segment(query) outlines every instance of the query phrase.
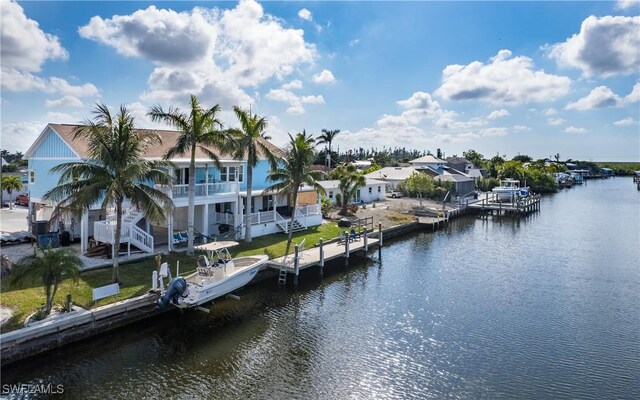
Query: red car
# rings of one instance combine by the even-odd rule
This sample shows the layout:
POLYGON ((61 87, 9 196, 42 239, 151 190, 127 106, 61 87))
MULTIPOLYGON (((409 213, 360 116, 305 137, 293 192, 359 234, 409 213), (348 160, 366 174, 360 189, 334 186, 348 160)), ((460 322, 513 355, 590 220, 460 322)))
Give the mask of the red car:
POLYGON ((18 195, 15 201, 15 204, 19 205, 28 206, 30 198, 28 193, 25 193, 18 195))

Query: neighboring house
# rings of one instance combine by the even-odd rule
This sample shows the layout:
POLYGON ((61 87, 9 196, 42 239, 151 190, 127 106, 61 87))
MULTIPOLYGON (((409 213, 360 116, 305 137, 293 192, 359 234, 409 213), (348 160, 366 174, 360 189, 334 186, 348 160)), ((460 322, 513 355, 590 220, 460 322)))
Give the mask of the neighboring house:
POLYGON ((9 165, 9 163, 3 158, 5 157, 0 157, 1 159, 1 166, 3 167, 7 165, 9 165))
MULTIPOLYGON (((366 185, 359 188, 354 198, 347 200, 350 202, 354 202, 358 203, 363 202, 368 203, 376 201, 381 201, 385 199, 386 190, 385 186, 386 182, 370 178, 366 178, 366 185)), ((327 198, 334 204, 336 204, 336 195, 341 193, 339 186, 339 180, 327 180, 318 182, 325 190, 327 198)))
POLYGON ((414 169, 419 170, 429 169, 434 171, 440 174, 446 165, 446 161, 435 157, 432 155, 428 155, 412 160, 409 162, 414 169))
POLYGON ((448 157, 446 160, 446 166, 452 169, 454 169, 460 172, 466 173, 470 170, 474 168, 473 164, 465 158, 461 157, 448 157))
POLYGON ((414 173, 419 171, 412 167, 386 167, 379 170, 374 171, 364 175, 368 179, 373 179, 385 182, 387 191, 390 191, 396 188, 397 184, 403 182, 414 173))
MULTIPOLYGON (((266 180, 270 169, 267 159, 261 159, 253 170, 252 210, 246 210, 246 161, 234 160, 230 155, 217 152, 223 168, 219 169, 199 149, 196 153, 195 222, 195 231, 207 236, 223 233, 230 229, 244 234, 243 223, 245 213, 250 211, 253 237, 287 230, 291 219, 288 215, 288 198, 284 193, 265 193, 265 189, 273 183, 266 180)), ((87 148, 83 140, 73 140, 73 131, 78 125, 48 124, 24 156, 29 162, 28 184, 31 198, 30 209, 31 221, 50 220, 54 205, 43 201, 42 196, 58 183, 60 175, 50 172, 52 167, 64 162, 87 160, 87 148)), ((173 198, 175 209, 164 224, 153 226, 138 210, 130 210, 124 220, 129 227, 123 230, 123 243, 132 244, 144 251, 153 252, 156 244, 168 243, 171 251, 175 232, 187 230, 188 202, 189 157, 185 156, 171 160, 176 167, 172 172, 176 179, 173 185, 160 187, 173 198)), ((90 236, 100 242, 112 243, 113 222, 112 210, 104 210, 97 204, 88 211, 79 216, 71 211, 64 213, 54 226, 63 231, 69 231, 72 238, 80 238, 82 251, 87 251, 90 236)), ((300 194, 299 198, 306 197, 296 214, 297 226, 313 226, 321 224, 322 219, 317 194, 309 188, 300 194)), ((163 145, 151 148, 145 158, 159 159, 175 144, 180 132, 164 130, 154 130, 162 137, 163 145)), ((266 145, 276 154, 283 155, 283 151, 265 140, 266 145)))
POLYGON ((474 193, 476 185, 474 179, 467 174, 461 173, 456 171, 455 173, 446 172, 443 174, 433 177, 434 180, 437 180, 453 182, 455 186, 455 193, 459 196, 467 196, 474 193))

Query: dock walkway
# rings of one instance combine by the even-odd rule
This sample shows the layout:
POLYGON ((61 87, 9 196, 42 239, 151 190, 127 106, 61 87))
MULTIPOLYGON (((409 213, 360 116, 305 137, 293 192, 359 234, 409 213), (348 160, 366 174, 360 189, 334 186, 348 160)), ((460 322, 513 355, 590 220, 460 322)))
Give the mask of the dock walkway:
MULTIPOLYGON (((354 252, 361 251, 366 251, 370 248, 379 244, 379 240, 376 238, 367 237, 366 246, 364 236, 358 240, 346 242, 342 241, 329 243, 299 251, 298 255, 299 261, 299 271, 313 266, 320 265, 322 261, 328 261, 340 257, 345 257, 354 252)), ((295 255, 289 255, 272 259, 267 263, 270 268, 279 269, 284 268, 291 272, 295 272, 295 265, 294 261, 295 255)))

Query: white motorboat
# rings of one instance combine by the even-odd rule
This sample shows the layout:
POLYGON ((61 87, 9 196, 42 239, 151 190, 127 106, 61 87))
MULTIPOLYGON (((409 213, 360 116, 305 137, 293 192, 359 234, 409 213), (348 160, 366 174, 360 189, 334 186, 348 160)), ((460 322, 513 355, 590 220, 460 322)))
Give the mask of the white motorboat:
POLYGON ((196 250, 204 251, 208 254, 198 256, 196 272, 184 277, 177 277, 171 281, 166 291, 158 301, 158 308, 164 308, 170 301, 176 306, 182 308, 194 308, 227 294, 244 286, 253 279, 258 271, 268 260, 268 255, 257 255, 232 258, 228 249, 239 244, 233 241, 222 241, 203 244, 195 247, 196 250))
POLYGON ((529 196, 529 187, 520 187, 520 183, 519 180, 511 179, 512 178, 507 178, 501 181, 501 185, 492 189, 492 191, 498 195, 500 201, 510 201, 529 196))

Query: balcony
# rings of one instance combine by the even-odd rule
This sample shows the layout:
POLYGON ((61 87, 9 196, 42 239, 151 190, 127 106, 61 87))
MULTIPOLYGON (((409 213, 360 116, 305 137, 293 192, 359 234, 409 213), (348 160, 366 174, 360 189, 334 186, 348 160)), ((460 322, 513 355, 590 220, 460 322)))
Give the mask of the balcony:
MULTIPOLYGON (((230 194, 237 193, 238 187, 238 183, 234 182, 225 182, 221 183, 195 184, 195 197, 208 197, 221 194, 230 194)), ((173 185, 169 186, 163 185, 156 185, 156 187, 169 195, 174 199, 186 199, 189 195, 189 184, 181 184, 179 185, 173 185)))

